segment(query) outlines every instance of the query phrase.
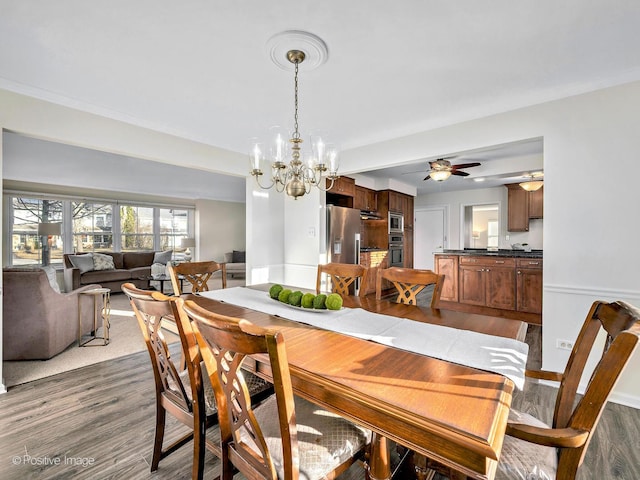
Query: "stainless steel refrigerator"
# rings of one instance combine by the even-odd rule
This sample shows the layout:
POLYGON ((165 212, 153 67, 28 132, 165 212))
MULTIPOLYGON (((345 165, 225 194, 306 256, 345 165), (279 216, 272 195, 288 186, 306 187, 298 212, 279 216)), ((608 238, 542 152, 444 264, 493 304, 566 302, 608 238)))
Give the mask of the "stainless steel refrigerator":
POLYGON ((327 263, 338 263, 359 264, 360 256, 360 227, 361 223, 360 210, 330 205, 326 207, 327 215, 327 263))

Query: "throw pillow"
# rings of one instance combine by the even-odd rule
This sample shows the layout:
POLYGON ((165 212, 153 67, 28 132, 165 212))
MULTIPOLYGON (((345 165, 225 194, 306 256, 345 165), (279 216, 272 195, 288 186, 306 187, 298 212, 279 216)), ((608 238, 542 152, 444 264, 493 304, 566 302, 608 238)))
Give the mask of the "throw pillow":
POLYGON ((161 252, 155 252, 153 263, 157 263, 165 265, 171 260, 173 253, 172 249, 167 251, 161 252))
POLYGON ((81 274, 89 271, 93 271, 94 269, 93 255, 90 253, 86 254, 80 255, 69 255, 69 259, 73 266, 79 269, 81 274))
POLYGON ((61 293, 57 279, 57 272, 55 268, 51 266, 45 266, 41 268, 46 272, 46 274, 49 282, 53 290, 58 293, 61 293))
POLYGON ((97 253, 93 253, 93 258, 94 270, 98 271, 105 270, 114 270, 115 268, 114 262, 113 258, 109 255, 97 253))
POLYGON ((235 251, 235 249, 232 253, 232 257, 233 263, 245 263, 246 252, 244 251, 235 251))

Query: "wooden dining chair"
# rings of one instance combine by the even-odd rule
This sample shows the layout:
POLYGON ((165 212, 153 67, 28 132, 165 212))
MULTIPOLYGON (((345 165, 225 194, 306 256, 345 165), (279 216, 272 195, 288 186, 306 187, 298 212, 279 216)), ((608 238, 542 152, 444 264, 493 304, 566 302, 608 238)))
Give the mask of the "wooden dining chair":
POLYGON ((327 276, 328 281, 331 285, 331 291, 344 296, 348 296, 355 292, 355 281, 360 278, 359 292, 358 296, 364 296, 366 292, 366 288, 368 280, 368 275, 369 269, 360 265, 355 264, 333 263, 328 264, 319 264, 317 269, 316 292, 318 295, 321 291, 321 286, 323 274, 327 276))
POLYGON ((234 468, 250 479, 294 480, 300 478, 311 480, 332 479, 347 469, 365 451, 371 432, 355 425, 343 418, 299 397, 294 397, 283 335, 277 331, 257 326, 245 320, 223 316, 202 308, 188 299, 184 304, 184 309, 195 325, 194 329, 220 407, 219 414, 222 443, 222 480, 232 480, 234 468), (257 408, 252 408, 248 401, 246 378, 239 369, 247 355, 263 355, 267 357, 276 393, 257 408))
POLYGON ((224 263, 219 263, 212 261, 204 261, 200 262, 183 262, 176 265, 169 264, 168 269, 172 284, 174 295, 178 296, 183 293, 180 287, 180 276, 191 285, 191 292, 195 293, 209 290, 208 282, 214 273, 220 271, 221 273, 222 289, 226 288, 227 284, 226 268, 224 263))
MULTIPOLYGON (((613 389, 639 342, 640 336, 640 310, 622 302, 608 303, 598 301, 594 302, 578 336, 563 373, 537 370, 524 372, 528 378, 559 382, 553 419, 551 427, 529 414, 511 409, 495 480, 505 480, 520 478, 571 480, 575 479, 603 410, 613 389), (605 336, 603 352, 590 378, 583 396, 576 403, 578 387, 588 359, 596 349, 596 340, 603 331, 605 336)), ((430 467, 439 470, 433 463, 430 467)))
MULTIPOLYGON (((154 445, 151 466, 151 472, 157 471, 160 461, 193 439, 193 452, 192 479, 203 479, 205 447, 220 458, 221 452, 218 430, 208 428, 218 423, 217 409, 214 394, 189 322, 181 321, 175 302, 176 297, 169 297, 159 292, 142 290, 131 283, 122 284, 122 290, 129 298, 143 335, 151 360, 154 375, 156 395, 156 421, 154 445), (160 327, 163 318, 170 318, 176 321, 186 368, 182 370, 173 362, 171 353, 160 327), (163 444, 167 412, 184 424, 191 427, 191 431, 164 448, 163 444), (214 436, 207 436, 208 431, 213 432, 214 436)), ((252 402, 258 402, 273 393, 271 384, 251 374, 247 375, 252 402)))
POLYGON ((378 269, 376 281, 376 298, 380 299, 383 293, 382 282, 384 280, 391 282, 397 292, 396 302, 411 305, 417 305, 417 295, 431 285, 433 289, 430 305, 433 308, 437 308, 441 293, 444 280, 444 275, 440 275, 430 270, 413 269, 407 268, 391 267, 386 269, 378 269))

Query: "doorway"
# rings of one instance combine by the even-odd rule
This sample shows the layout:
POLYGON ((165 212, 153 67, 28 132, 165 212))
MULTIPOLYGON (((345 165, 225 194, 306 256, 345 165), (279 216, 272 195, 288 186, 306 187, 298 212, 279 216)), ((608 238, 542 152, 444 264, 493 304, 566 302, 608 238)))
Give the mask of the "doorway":
POLYGON ((438 207, 430 208, 415 211, 414 232, 415 232, 414 255, 414 268, 434 270, 434 253, 447 248, 447 227, 446 223, 448 218, 446 205, 438 207))

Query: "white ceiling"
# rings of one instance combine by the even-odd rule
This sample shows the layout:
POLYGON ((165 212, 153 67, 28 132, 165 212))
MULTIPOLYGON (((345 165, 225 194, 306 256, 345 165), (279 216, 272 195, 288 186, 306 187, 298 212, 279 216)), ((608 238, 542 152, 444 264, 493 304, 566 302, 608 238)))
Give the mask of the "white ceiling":
MULTIPOLYGON (((296 0, 227 2, 219 0, 170 2, 165 0, 108 1, 58 0, 51 2, 0 0, 0 87, 240 152, 247 152, 249 138, 263 134, 271 124, 293 125, 293 75, 273 65, 265 48, 270 36, 286 30, 305 30, 320 36, 329 48, 328 62, 311 72, 300 66, 300 128, 304 135, 315 129, 328 130, 343 150, 588 91, 640 79, 640 3, 636 0, 497 0, 477 1, 407 0, 396 2, 381 0, 326 1, 296 0)), ((489 152, 450 152, 463 154, 454 161, 469 161, 489 152)), ((398 180, 406 182, 410 176, 399 174, 398 180)))

